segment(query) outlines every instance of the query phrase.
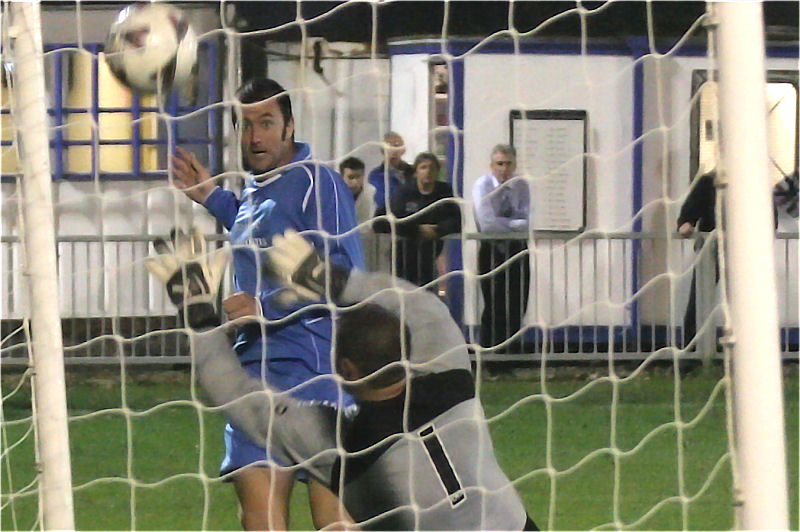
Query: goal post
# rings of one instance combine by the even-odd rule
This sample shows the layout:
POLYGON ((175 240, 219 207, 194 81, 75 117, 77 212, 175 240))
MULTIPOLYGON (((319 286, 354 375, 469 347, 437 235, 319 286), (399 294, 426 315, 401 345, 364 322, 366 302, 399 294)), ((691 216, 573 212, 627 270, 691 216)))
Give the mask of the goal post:
POLYGON ((716 52, 718 56, 720 121, 722 144, 723 179, 728 183, 725 189, 725 256, 731 329, 733 393, 736 455, 734 476, 739 499, 738 525, 744 529, 788 529, 786 460, 781 367, 773 243, 771 187, 768 172, 763 21, 761 2, 719 2, 711 4, 716 52))
POLYGON ((23 172, 21 181, 24 227, 24 247, 30 306, 30 356, 34 370, 33 387, 38 453, 40 513, 41 525, 44 529, 61 530, 74 530, 72 489, 62 334, 58 296, 59 292, 53 210, 52 185, 49 157, 48 127, 39 2, 12 2, 10 12, 14 62, 13 112, 23 172))

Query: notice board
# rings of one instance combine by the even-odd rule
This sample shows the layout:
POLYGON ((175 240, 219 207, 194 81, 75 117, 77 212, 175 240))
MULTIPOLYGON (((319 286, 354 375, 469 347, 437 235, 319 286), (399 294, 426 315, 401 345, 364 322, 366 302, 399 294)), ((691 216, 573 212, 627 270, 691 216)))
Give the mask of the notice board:
POLYGON ((540 231, 583 231, 585 224, 587 113, 582 110, 511 110, 510 115, 510 142, 517 150, 517 174, 528 178, 531 191, 532 229, 540 231))

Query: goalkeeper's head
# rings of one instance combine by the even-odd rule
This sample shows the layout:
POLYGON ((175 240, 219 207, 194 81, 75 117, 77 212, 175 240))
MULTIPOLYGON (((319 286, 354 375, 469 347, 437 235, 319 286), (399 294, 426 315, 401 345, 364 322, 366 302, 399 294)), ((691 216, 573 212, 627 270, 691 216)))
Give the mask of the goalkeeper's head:
POLYGON ((379 305, 371 303, 366 303, 352 308, 343 310, 336 322, 336 349, 335 362, 336 372, 346 381, 348 389, 358 398, 388 398, 384 392, 402 392, 406 371, 401 361, 406 358, 410 348, 411 337, 409 329, 395 314, 379 305))

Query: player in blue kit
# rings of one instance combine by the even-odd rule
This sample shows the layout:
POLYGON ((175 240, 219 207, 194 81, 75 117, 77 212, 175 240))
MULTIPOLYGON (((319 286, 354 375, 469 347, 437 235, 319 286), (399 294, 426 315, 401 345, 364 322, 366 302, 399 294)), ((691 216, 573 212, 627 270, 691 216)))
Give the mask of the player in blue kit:
MULTIPOLYGON (((281 301, 286 289, 261 275, 262 249, 271 246, 273 236, 282 234, 288 229, 306 232, 318 250, 335 263, 348 268, 363 268, 363 257, 357 225, 352 194, 340 176, 332 168, 312 159, 308 144, 294 141, 294 124, 290 98, 281 85, 271 79, 258 79, 245 83, 236 94, 242 105, 239 125, 243 163, 250 174, 240 197, 216 185, 209 173, 190 152, 178 148, 172 162, 176 185, 191 199, 205 206, 229 232, 233 251, 235 293, 222 305, 230 320, 240 317, 243 304, 255 297, 264 320, 240 327, 235 348, 244 370, 278 390, 289 390, 299 401, 352 411, 352 399, 343 393, 331 375, 331 321, 327 310, 285 306, 281 301)), ((288 504, 294 472, 273 467, 276 463, 266 449, 229 423, 225 430, 226 455, 221 468, 221 475, 231 474, 242 511, 242 523, 245 529, 286 529, 288 525, 288 504)), ((314 525, 322 527, 341 520, 338 501, 329 489, 310 479, 309 492, 314 525)))

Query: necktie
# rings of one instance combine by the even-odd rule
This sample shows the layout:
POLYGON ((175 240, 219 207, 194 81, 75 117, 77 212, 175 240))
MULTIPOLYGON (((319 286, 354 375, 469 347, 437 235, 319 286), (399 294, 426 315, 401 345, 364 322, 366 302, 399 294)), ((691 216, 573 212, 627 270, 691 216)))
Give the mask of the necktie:
POLYGON ((511 192, 508 187, 503 187, 498 191, 500 194, 500 205, 498 211, 498 215, 501 217, 511 218, 513 212, 511 194, 511 192))

